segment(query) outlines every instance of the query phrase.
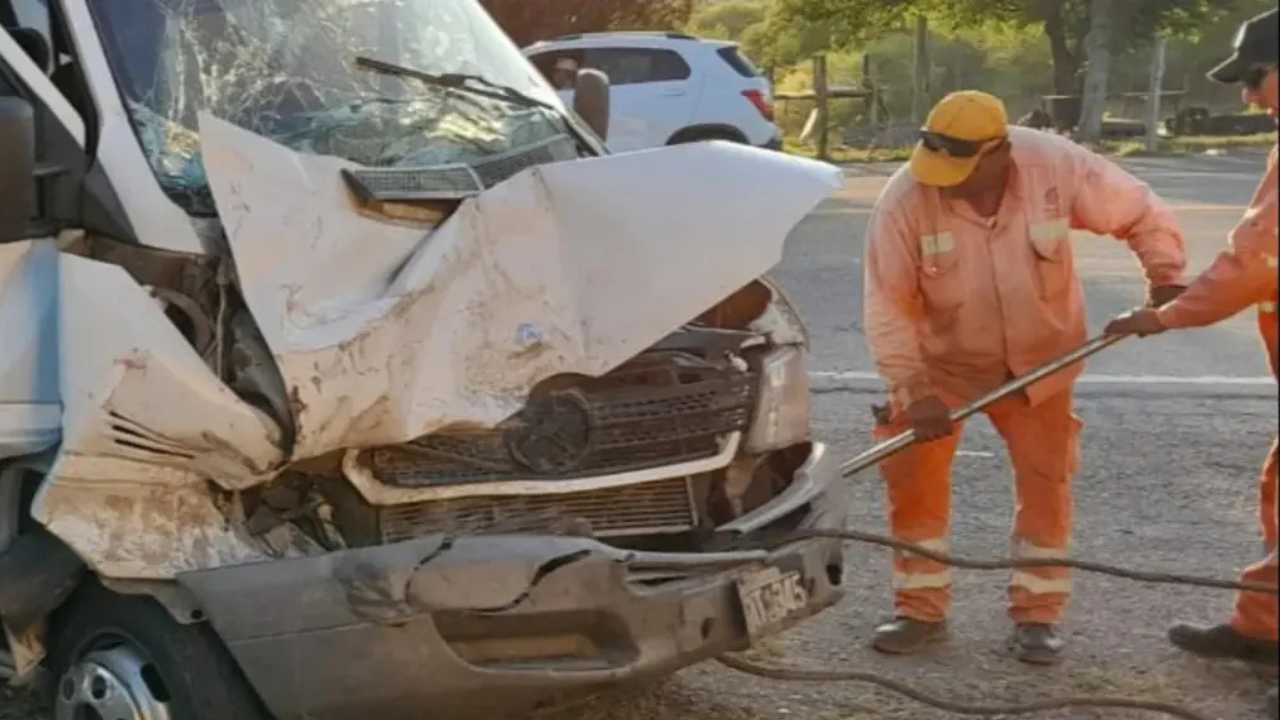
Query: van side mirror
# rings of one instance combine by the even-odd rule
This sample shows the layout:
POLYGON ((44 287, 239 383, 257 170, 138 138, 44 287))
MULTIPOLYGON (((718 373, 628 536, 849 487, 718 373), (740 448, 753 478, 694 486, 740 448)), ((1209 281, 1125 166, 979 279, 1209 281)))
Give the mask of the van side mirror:
POLYGON ((607 140, 610 117, 610 82, 606 73, 593 69, 581 69, 576 76, 574 99, 574 110, 592 129, 603 140, 607 140))
POLYGON ((11 96, 0 96, 0 243, 22 240, 28 238, 30 221, 34 213, 36 200, 35 125, 33 107, 24 99, 11 96))

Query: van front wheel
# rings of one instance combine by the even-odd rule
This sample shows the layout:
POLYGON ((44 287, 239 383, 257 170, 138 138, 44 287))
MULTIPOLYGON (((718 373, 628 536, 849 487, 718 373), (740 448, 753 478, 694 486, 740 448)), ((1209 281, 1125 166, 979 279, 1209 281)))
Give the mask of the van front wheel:
POLYGON ((52 626, 50 668, 57 681, 53 688, 55 720, 228 720, 271 720, 231 657, 211 629, 203 624, 180 625, 151 597, 115 594, 92 579, 81 588, 56 615, 52 626))

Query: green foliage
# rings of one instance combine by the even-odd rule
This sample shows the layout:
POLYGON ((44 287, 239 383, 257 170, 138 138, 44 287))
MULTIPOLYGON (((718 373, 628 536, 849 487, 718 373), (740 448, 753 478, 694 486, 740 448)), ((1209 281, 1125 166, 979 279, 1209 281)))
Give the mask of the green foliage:
MULTIPOLYGON (((970 44, 986 50, 985 37, 1032 34, 1051 50, 1050 89, 1059 93, 1073 93, 1078 90, 1084 58, 1084 39, 1090 26, 1090 0, 776 0, 779 14, 797 21, 819 25, 829 30, 833 48, 843 49, 862 48, 880 39, 907 31, 916 16, 925 15, 934 31, 969 37, 979 34, 970 44)), ((1113 4, 1117 66, 1124 69, 1140 69, 1145 74, 1145 63, 1129 63, 1125 59, 1145 52, 1158 34, 1195 41, 1208 29, 1237 16, 1242 8, 1255 9, 1265 0, 1117 0, 1113 4)))
POLYGON ((829 48, 832 44, 829 30, 820 23, 807 22, 787 16, 776 3, 770 10, 764 23, 753 27, 744 39, 744 49, 755 56, 764 67, 782 67, 795 64, 829 48))
MULTIPOLYGON (((923 12, 936 26, 951 30, 982 28, 993 24, 1042 26, 1051 9, 1059 11, 1069 35, 1078 37, 1088 30, 1089 0, 778 0, 783 11, 791 17, 829 25, 840 44, 861 42, 896 31, 905 30, 912 17, 923 12)), ((1118 42, 1124 46, 1145 42, 1159 31, 1178 36, 1193 36, 1207 23, 1231 14, 1242 5, 1256 5, 1255 0, 1122 0, 1115 3, 1118 42)))
POLYGON ((519 45, 524 46, 536 41, 576 32, 594 32, 610 30, 674 30, 684 26, 692 13, 694 0, 480 0, 482 4, 511 38, 519 45))
POLYGON ((787 67, 830 47, 830 36, 823 27, 782 12, 776 0, 723 0, 701 5, 695 11, 687 26, 688 31, 698 36, 718 38, 740 42, 745 53, 763 67, 787 67))
POLYGON ((936 26, 949 30, 984 27, 992 24, 1021 22, 1027 18, 1029 0, 777 0, 781 15, 828 27, 836 46, 847 46, 865 43, 893 33, 908 31, 916 16, 923 13, 936 26))
POLYGON ((752 27, 764 23, 773 3, 768 0, 728 0, 702 6, 695 11, 689 21, 687 28, 690 33, 701 37, 740 41, 752 27))

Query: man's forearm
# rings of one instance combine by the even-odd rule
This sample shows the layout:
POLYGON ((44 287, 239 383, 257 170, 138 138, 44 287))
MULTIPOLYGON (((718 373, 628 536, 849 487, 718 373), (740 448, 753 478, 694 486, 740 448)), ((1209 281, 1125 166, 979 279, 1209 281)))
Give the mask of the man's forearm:
POLYGON ((1156 231, 1132 237, 1126 242, 1142 267, 1149 288, 1187 285, 1185 248, 1181 236, 1162 228, 1156 231))
POLYGON ((879 373, 887 380, 894 405, 902 409, 907 408, 919 401, 935 395, 936 391, 928 377, 927 371, 905 375, 899 373, 887 372, 882 366, 879 373))
POLYGON ((1114 237, 1126 243, 1141 265, 1148 284, 1153 287, 1183 284, 1186 265, 1185 242, 1174 212, 1167 204, 1163 203, 1149 186, 1111 161, 1080 150, 1080 171, 1076 178, 1077 193, 1073 211, 1075 227, 1088 230, 1099 235, 1114 237))
POLYGON ((1186 290, 1176 300, 1160 309, 1157 313, 1162 324, 1169 329, 1179 329, 1209 326, 1225 320, 1261 301, 1261 285, 1265 278, 1258 277, 1258 273, 1249 268, 1240 256, 1230 251, 1224 251, 1206 271, 1192 281, 1186 290))
POLYGON ((904 408, 916 401, 934 393, 923 354, 917 328, 912 320, 898 312, 880 297, 868 297, 868 311, 865 322, 867 342, 871 350, 878 373, 888 385, 895 404, 904 408))

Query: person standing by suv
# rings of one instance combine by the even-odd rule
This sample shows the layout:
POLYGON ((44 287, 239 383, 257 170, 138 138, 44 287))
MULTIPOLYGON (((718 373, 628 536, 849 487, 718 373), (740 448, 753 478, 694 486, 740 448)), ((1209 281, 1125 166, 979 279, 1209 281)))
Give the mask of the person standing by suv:
MULTIPOLYGON (((1159 309, 1142 309, 1113 320, 1105 330, 1111 334, 1150 336, 1174 329, 1202 327, 1219 322, 1255 305, 1259 327, 1273 374, 1280 380, 1280 318, 1276 315, 1280 296, 1280 200, 1277 187, 1280 146, 1272 149, 1264 176, 1241 221, 1231 233, 1229 245, 1177 300, 1159 309)), ((1184 650, 1203 657, 1234 659, 1275 666, 1280 652, 1280 617, 1275 596, 1242 591, 1237 597, 1235 611, 1227 622, 1205 627, 1179 623, 1169 630, 1170 641, 1184 650)), ((1242 85, 1244 104, 1265 107, 1274 120, 1280 119, 1280 32, 1277 27, 1279 8, 1250 19, 1239 29, 1232 56, 1209 73, 1209 78, 1221 83, 1242 85)), ((1280 437, 1275 439, 1262 469, 1260 487, 1260 517, 1268 556, 1244 571, 1244 582, 1277 584, 1277 545, 1280 538, 1280 507, 1277 503, 1277 486, 1280 481, 1280 437)), ((1269 717, 1280 720, 1280 699, 1274 686, 1267 697, 1269 717)))
POLYGON ((570 57, 561 57, 556 60, 551 74, 550 81, 557 91, 573 90, 575 88, 579 66, 578 62, 570 57))
MULTIPOLYGON (((1085 342, 1085 304, 1068 237, 1073 228, 1121 238, 1131 247, 1145 271, 1150 302, 1160 305, 1176 296, 1185 266, 1184 241, 1172 211, 1144 184, 1109 161, 1059 136, 1008 124, 1004 103, 989 94, 965 90, 945 97, 931 112, 909 166, 894 176, 874 206, 868 234, 865 263, 865 329, 878 369, 891 388, 891 407, 875 431, 881 441, 910 428, 921 442, 881 465, 887 488, 893 536, 945 553, 949 534, 951 465, 961 438, 949 412, 1085 342)), ((1081 369, 1077 366, 996 405, 987 413, 1007 443, 1015 472, 1018 503, 1014 529, 1015 553, 1024 558, 1053 558, 1067 555, 1071 531, 1071 482, 1077 467, 1080 420, 1073 413, 1073 385, 1081 369)), ((895 621, 876 629, 874 646, 885 653, 912 653, 943 636, 951 598, 950 569, 931 560, 904 553, 894 558, 895 621)), ((1070 593, 1070 575, 1066 568, 1041 568, 1014 572, 1009 585, 1010 614, 1016 626, 1011 643, 1021 661, 1042 664, 1057 662, 1063 643, 1057 629, 1070 593)))

